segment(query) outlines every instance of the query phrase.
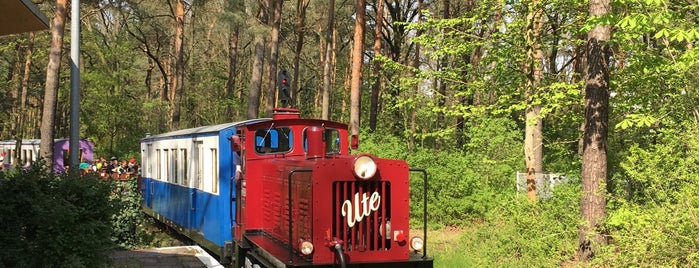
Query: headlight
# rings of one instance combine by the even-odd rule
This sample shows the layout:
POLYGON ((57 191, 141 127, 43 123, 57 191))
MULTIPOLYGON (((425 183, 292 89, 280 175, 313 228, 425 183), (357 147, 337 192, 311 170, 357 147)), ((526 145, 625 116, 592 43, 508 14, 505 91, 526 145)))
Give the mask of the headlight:
POLYGON ((372 178, 375 174, 377 170, 377 166, 373 159, 369 156, 364 155, 356 158, 354 162, 354 173, 357 178, 365 180, 372 178))
POLYGON ((424 244, 424 240, 420 237, 413 237, 410 241, 411 248, 416 251, 419 251, 423 249, 424 244))
POLYGON ((307 256, 313 253, 314 247, 312 243, 308 241, 302 241, 299 245, 299 249, 302 254, 307 256))
POLYGON ((384 228, 380 228, 379 231, 380 235, 386 239, 391 239, 391 237, 389 236, 384 235, 384 233, 389 234, 393 233, 392 232, 391 227, 391 223, 390 221, 386 221, 384 228), (384 231, 385 228, 385 233, 384 231))

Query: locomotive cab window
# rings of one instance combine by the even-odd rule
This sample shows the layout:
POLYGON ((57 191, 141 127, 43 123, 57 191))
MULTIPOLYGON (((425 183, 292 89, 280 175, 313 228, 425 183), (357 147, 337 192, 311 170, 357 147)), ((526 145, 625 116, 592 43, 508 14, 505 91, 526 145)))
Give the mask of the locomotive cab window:
POLYGON ((276 128, 272 127, 270 128, 258 129, 255 133, 255 150, 258 154, 279 153, 284 153, 290 151, 293 142, 291 129, 287 127, 278 127, 276 128))
MULTIPOLYGON (((326 154, 340 154, 340 135, 338 130, 329 128, 323 131, 323 141, 325 144, 325 150, 326 154)), ((304 151, 308 152, 308 145, 309 141, 306 134, 306 129, 304 129, 303 134, 303 141, 304 151)))
POLYGON ((339 154, 340 152, 340 135, 338 130, 334 129, 326 129, 324 135, 326 143, 326 153, 331 154, 339 154))

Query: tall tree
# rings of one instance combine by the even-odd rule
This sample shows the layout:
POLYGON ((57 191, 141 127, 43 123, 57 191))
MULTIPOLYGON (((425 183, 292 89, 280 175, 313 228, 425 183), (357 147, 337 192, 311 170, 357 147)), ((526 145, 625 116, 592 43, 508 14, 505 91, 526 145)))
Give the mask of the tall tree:
POLYGON ((20 112, 18 115, 17 122, 18 129, 17 130, 17 135, 20 137, 24 137, 26 131, 25 125, 28 123, 26 122, 30 117, 26 116, 31 113, 30 112, 27 106, 28 102, 28 95, 31 70, 35 35, 34 36, 34 32, 30 32, 28 38, 27 42, 27 46, 25 54, 24 71, 21 84, 20 101, 20 106, 19 104, 20 112))
MULTIPOLYGON (((252 72, 250 79, 249 90, 247 116, 248 119, 258 118, 258 114, 260 103, 260 96, 261 92, 264 66, 265 41, 266 43, 265 31, 259 30, 254 36, 254 46, 252 72)), ((262 1, 259 5, 257 16, 260 25, 266 25, 267 19, 267 10, 264 4, 267 1, 262 1)))
POLYGON ((59 83, 59 77, 61 61, 64 32, 68 8, 68 0, 57 0, 56 3, 54 17, 51 24, 51 43, 50 48, 49 61, 47 66, 43 110, 41 126, 41 138, 40 147, 41 157, 45 160, 48 167, 52 167, 54 130, 54 123, 57 100, 59 83))
POLYGON ((350 104, 350 118, 351 136, 358 139, 359 133, 361 106, 361 95, 362 71, 364 56, 364 35, 366 11, 366 0, 357 0, 355 7, 356 13, 355 28, 353 40, 352 58, 350 104))
MULTIPOLYGON (((610 91, 609 84, 609 63, 610 51, 608 42, 611 36, 611 25, 597 24, 588 34, 586 55, 587 59, 587 68, 585 92, 585 118, 583 139, 581 213, 584 221, 579 230, 579 252, 581 259, 586 260, 592 256, 600 245, 606 245, 606 240, 601 229, 606 213, 607 152, 608 120, 610 91)), ((611 0, 590 0, 589 5, 589 17, 598 18, 611 13, 611 0)))
POLYGON ((299 90, 299 83, 298 83, 300 72, 300 60, 303 48, 305 32, 306 32, 306 11, 311 0, 297 0, 296 11, 296 20, 297 38, 293 61, 293 70, 291 84, 291 90, 290 94, 292 106, 297 103, 297 93, 299 90))
POLYGON ((537 197, 536 184, 536 174, 542 172, 543 166, 543 121, 541 117, 541 104, 537 96, 543 75, 543 62, 544 54, 541 48, 540 37, 544 21, 543 13, 543 9, 539 0, 535 0, 530 3, 526 29, 527 59, 526 69, 527 83, 525 91, 525 96, 527 105, 525 109, 525 139, 524 144, 525 160, 527 175, 527 195, 530 200, 535 201, 537 197))
POLYGON ((376 130, 377 121, 379 109, 380 83, 381 85, 380 72, 381 63, 377 58, 381 53, 381 47, 382 49, 381 41, 383 38, 383 25, 384 17, 383 19, 384 0, 377 0, 376 10, 375 27, 374 44, 373 46, 374 58, 372 70, 372 75, 374 80, 372 84, 370 103, 370 107, 369 128, 372 132, 376 130))
MULTIPOLYGON (((436 95, 437 101, 437 106, 441 108, 446 108, 447 88, 445 79, 437 76, 435 86, 439 94, 436 95)), ((451 0, 443 0, 442 9, 442 19, 446 20, 451 18, 451 0)), ((436 117, 435 127, 438 129, 447 127, 445 120, 445 116, 444 109, 440 109, 436 117)), ((449 61, 449 57, 443 56, 437 60, 437 70, 440 71, 448 67, 449 61)), ((438 140, 436 146, 439 149, 441 146, 441 141, 438 140)), ((446 33, 446 29, 441 29, 442 33, 446 33)))
POLYGON ((185 72, 184 37, 185 11, 184 0, 176 0, 175 13, 174 12, 175 22, 175 31, 174 52, 173 56, 175 59, 175 73, 174 75, 172 91, 170 95, 170 107, 171 111, 170 122, 170 130, 174 130, 179 129, 181 103, 184 93, 184 78, 185 72))
MULTIPOLYGON (((237 73, 238 53, 238 47, 240 26, 236 22, 234 26, 233 24, 229 33, 228 51, 229 49, 228 58, 228 77, 226 85, 226 97, 230 100, 234 98, 235 82, 235 78, 237 73)), ((226 116, 233 116, 232 107, 228 106, 226 116)))
POLYGON ((330 105, 330 96, 332 87, 331 83, 332 79, 331 78, 333 43, 334 15, 335 16, 335 0, 328 0, 328 7, 327 26, 325 34, 325 46, 324 50, 325 54, 323 72, 322 104, 322 119, 327 120, 329 119, 330 105))
MULTIPOLYGON (((417 134, 417 116, 418 108, 417 101, 415 101, 416 104, 412 105, 408 111, 409 115, 405 118, 410 120, 404 124, 409 127, 409 133, 407 133, 408 143, 408 150, 413 150, 415 147, 415 141, 417 134)), ((420 50, 422 46, 418 43, 411 43, 414 50, 413 57, 409 60, 411 68, 412 77, 416 76, 415 72, 418 70, 421 63, 421 55, 420 50)), ((422 10, 423 4, 422 0, 417 0, 416 9, 416 23, 419 24, 422 22, 422 10)), ((412 86, 412 99, 419 100, 419 96, 422 95, 419 83, 412 86)), ((415 34, 418 37, 423 34, 422 30, 418 30, 415 34)))
POLYGON ((268 71, 267 80, 268 84, 267 89, 267 94, 266 113, 268 117, 272 116, 276 100, 276 93, 277 75, 279 52, 279 44, 281 21, 282 8, 283 0, 272 0, 270 3, 270 8, 272 12, 272 19, 270 22, 270 40, 269 44, 270 56, 268 63, 268 71))

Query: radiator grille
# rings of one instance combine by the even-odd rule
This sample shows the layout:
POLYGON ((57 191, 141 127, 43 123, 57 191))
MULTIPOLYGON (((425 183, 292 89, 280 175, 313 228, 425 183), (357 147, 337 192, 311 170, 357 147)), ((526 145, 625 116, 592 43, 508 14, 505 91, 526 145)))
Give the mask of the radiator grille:
POLYGON ((350 252, 355 251, 378 251, 387 250, 391 248, 390 233, 386 237, 386 223, 390 221, 390 183, 386 181, 339 181, 333 183, 333 236, 342 240, 345 244, 345 250, 350 252))

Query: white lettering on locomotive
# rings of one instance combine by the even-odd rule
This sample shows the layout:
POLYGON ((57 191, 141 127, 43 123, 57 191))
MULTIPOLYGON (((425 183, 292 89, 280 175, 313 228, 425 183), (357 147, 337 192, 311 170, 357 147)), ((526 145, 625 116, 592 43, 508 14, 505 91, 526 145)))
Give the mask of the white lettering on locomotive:
POLYGON ((360 201, 359 193, 354 194, 354 200, 345 200, 342 205, 342 215, 347 218, 347 223, 350 228, 354 226, 357 223, 362 221, 364 217, 369 216, 372 211, 376 211, 379 209, 381 202, 381 197, 378 192, 373 192, 369 198, 364 192, 360 201))

